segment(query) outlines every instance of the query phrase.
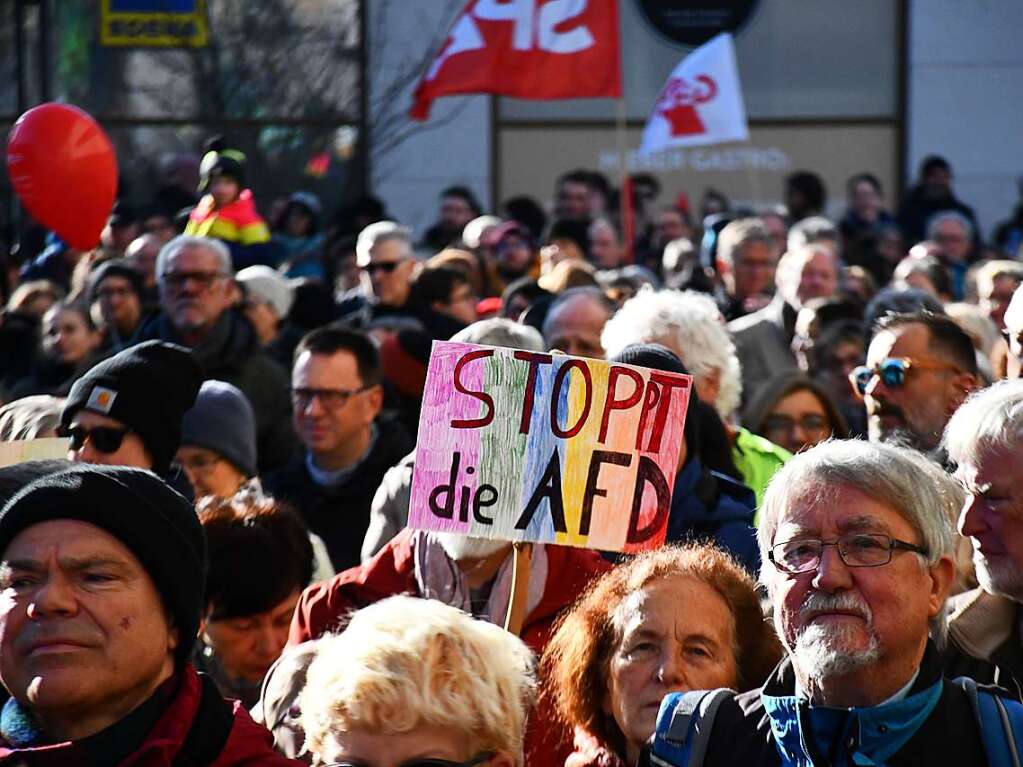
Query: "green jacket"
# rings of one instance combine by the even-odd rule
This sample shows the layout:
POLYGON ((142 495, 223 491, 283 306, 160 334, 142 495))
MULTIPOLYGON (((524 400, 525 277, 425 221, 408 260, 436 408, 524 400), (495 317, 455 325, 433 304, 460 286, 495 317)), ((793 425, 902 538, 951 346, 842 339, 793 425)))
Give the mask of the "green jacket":
POLYGON ((767 484, 776 471, 782 467, 792 456, 787 450, 744 428, 739 428, 732 447, 732 455, 734 463, 744 479, 744 483, 754 491, 757 504, 757 512, 754 518, 754 525, 759 522, 759 511, 767 484))

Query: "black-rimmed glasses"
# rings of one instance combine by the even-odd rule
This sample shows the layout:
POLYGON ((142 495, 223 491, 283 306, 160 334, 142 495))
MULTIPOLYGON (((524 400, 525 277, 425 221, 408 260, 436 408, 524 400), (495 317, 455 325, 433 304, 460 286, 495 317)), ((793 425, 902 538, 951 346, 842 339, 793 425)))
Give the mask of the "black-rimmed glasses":
POLYGON ((352 396, 365 391, 370 387, 365 386, 352 390, 317 388, 291 387, 291 398, 294 406, 299 409, 304 409, 310 405, 314 398, 319 400, 321 406, 328 410, 337 410, 343 407, 352 396))

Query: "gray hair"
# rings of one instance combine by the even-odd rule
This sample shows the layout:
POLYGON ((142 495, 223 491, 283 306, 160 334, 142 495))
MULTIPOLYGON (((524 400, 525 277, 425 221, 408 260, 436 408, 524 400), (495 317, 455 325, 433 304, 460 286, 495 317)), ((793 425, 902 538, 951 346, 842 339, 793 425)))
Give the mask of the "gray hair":
POLYGON ((950 458, 957 463, 975 463, 981 455, 993 450, 1011 450, 1020 451, 1023 447, 1023 379, 1002 380, 971 394, 950 418, 945 430, 943 444, 950 458))
POLYGON ((449 339, 453 342, 468 343, 540 352, 545 351, 545 344, 539 332, 533 328, 504 318, 491 318, 472 323, 458 332, 449 339))
POLYGON ((393 221, 380 221, 367 226, 359 233, 356 244, 357 265, 366 266, 370 262, 372 250, 381 243, 392 240, 398 240, 407 244, 411 247, 412 232, 411 228, 403 226, 393 221))
POLYGON ((793 252, 807 245, 823 241, 839 243, 839 233, 837 228, 831 220, 823 216, 812 216, 801 220, 793 225, 788 232, 787 245, 787 252, 793 252))
MULTIPOLYGON (((761 583, 768 584, 773 571, 768 555, 781 519, 789 510, 792 502, 811 493, 817 501, 825 501, 836 486, 852 488, 895 510, 919 533, 927 550, 927 564, 932 566, 945 556, 954 558, 953 524, 962 506, 963 496, 958 484, 938 466, 917 451, 889 444, 854 440, 828 440, 794 457, 773 475, 764 495, 757 534, 761 556, 761 583)), ((942 608, 931 622, 932 639, 941 647, 946 633, 945 612, 942 608)))
POLYGON ((729 266, 734 267, 735 257, 740 250, 748 244, 761 243, 770 248, 771 244, 770 234, 760 218, 746 218, 732 221, 723 228, 719 236, 716 254, 717 259, 729 266))
POLYGON ((225 275, 233 274, 232 259, 228 248, 222 241, 212 238, 183 234, 177 236, 165 244, 161 249, 156 259, 155 270, 158 281, 166 273, 167 265, 171 258, 181 251, 187 249, 203 249, 215 255, 219 262, 219 271, 225 275))
POLYGON ((974 234, 974 225, 965 215, 953 210, 947 210, 936 213, 928 220, 926 229, 928 240, 935 240, 938 226, 947 221, 952 221, 960 225, 966 234, 967 239, 973 240, 974 234))
POLYGON ((742 390, 741 366, 734 343, 728 332, 716 303, 708 295, 694 291, 654 290, 643 290, 626 302, 604 327, 601 341, 608 357, 615 357, 630 344, 662 343, 678 353, 689 372, 699 380, 717 371, 720 377, 720 388, 715 407, 722 419, 730 417, 739 406, 742 390))

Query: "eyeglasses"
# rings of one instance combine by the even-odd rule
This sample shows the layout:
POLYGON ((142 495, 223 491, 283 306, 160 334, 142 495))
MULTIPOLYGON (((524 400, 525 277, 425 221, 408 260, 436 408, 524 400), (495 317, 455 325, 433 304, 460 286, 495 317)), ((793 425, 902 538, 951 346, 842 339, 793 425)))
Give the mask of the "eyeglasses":
MULTIPOLYGON (((458 762, 449 760, 429 758, 415 759, 404 763, 399 767, 475 767, 493 758, 497 755, 493 752, 486 752, 480 754, 465 762, 458 762)), ((328 764, 324 767, 369 767, 365 764, 356 762, 343 761, 328 764)))
POLYGON ((797 425, 805 433, 821 433, 830 430, 830 426, 826 417, 815 414, 806 414, 797 419, 787 416, 776 415, 766 418, 763 425, 764 435, 777 434, 791 434, 797 425))
POLYGON ((946 369, 961 372, 958 366, 946 363, 918 361, 907 358, 887 358, 873 367, 862 365, 853 369, 849 376, 850 383, 856 392, 861 395, 865 394, 874 376, 878 376, 887 387, 898 388, 905 384, 907 373, 912 369, 946 369))
POLYGON ((181 290, 189 280, 194 282, 203 290, 208 290, 216 281, 225 277, 224 273, 216 272, 165 272, 160 277, 160 281, 164 283, 169 287, 175 290, 181 290))
POLYGON ((311 388, 291 388, 291 396, 294 406, 302 411, 309 406, 315 397, 321 404, 326 410, 340 410, 352 396, 365 391, 372 387, 364 386, 354 390, 311 388))
POLYGON ((394 261, 372 262, 362 267, 364 271, 371 275, 378 271, 382 271, 387 274, 393 273, 398 266, 405 262, 402 260, 394 261))
POLYGON ((99 452, 107 454, 113 453, 120 449, 125 436, 133 430, 129 428, 123 428, 103 426, 91 428, 78 424, 67 428, 62 427, 58 429, 58 436, 70 438, 69 446, 71 450, 77 451, 82 449, 87 441, 99 452))
POLYGON ((847 567, 875 567, 889 564, 895 550, 908 551, 927 556, 927 548, 879 534, 856 533, 843 536, 833 541, 808 538, 791 540, 773 545, 768 553, 768 558, 777 569, 785 573, 796 574, 814 571, 819 567, 824 547, 836 546, 841 559, 847 567))

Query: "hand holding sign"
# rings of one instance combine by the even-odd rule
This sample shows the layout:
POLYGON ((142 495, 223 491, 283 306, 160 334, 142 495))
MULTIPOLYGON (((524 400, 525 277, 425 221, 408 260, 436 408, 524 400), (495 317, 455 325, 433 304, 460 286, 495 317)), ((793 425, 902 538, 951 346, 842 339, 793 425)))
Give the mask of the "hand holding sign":
POLYGON ((638 551, 663 544, 691 384, 691 377, 589 359, 444 342, 434 343, 423 401, 409 518, 409 527, 457 532, 480 537, 574 545, 605 550, 638 551))

